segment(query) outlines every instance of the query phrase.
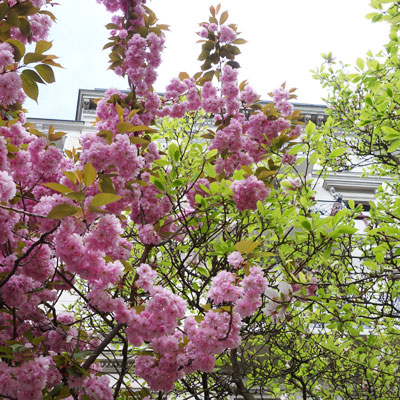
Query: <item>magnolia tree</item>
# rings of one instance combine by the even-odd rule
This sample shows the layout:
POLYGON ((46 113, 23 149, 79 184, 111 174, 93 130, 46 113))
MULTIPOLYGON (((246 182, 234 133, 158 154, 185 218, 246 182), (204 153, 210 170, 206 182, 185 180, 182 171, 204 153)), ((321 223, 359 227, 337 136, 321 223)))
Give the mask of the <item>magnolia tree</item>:
MULTIPOLYGON (((338 385, 347 398, 376 398, 393 399, 399 396, 398 366, 400 355, 398 348, 398 321, 400 314, 399 291, 399 244, 400 235, 398 224, 400 217, 399 155, 400 139, 399 110, 400 88, 399 61, 399 35, 400 11, 398 2, 387 0, 373 0, 370 5, 375 9, 366 16, 374 22, 383 21, 390 25, 389 41, 377 55, 369 51, 365 58, 358 58, 355 66, 337 63, 330 54, 325 55, 326 61, 314 75, 328 91, 327 100, 329 119, 317 136, 320 141, 320 162, 329 172, 362 170, 364 178, 380 176, 385 183, 378 187, 375 199, 368 204, 365 234, 347 241, 348 266, 340 269, 341 292, 338 297, 347 297, 349 304, 347 308, 350 314, 344 321, 344 325, 351 323, 356 330, 351 336, 362 335, 363 340, 353 341, 353 347, 343 347, 351 354, 352 362, 360 365, 355 369, 342 369, 343 375, 337 374, 338 385), (348 381, 357 378, 361 384, 358 388, 348 386, 348 381), (354 278, 349 278, 352 269, 354 278)), ((355 207, 354 202, 349 202, 350 207, 355 207)), ((362 212, 360 204, 357 209, 362 212)))
POLYGON ((183 72, 171 81, 162 97, 153 91, 164 43, 165 25, 159 25, 155 14, 140 0, 98 0, 114 15, 109 26, 110 68, 129 81, 129 93, 110 88, 97 104, 96 132, 83 134, 80 148, 60 152, 53 143, 64 135, 51 129, 43 134, 27 123, 23 103, 26 96, 38 99, 38 84, 53 82, 56 57, 47 53, 52 44, 46 38, 54 16, 49 10, 53 0, 0 1, 0 227, 0 302, 0 397, 8 399, 136 399, 183 395, 187 398, 224 398, 233 393, 252 400, 254 392, 278 394, 282 391, 332 399, 331 393, 367 394, 372 381, 396 385, 395 369, 377 370, 382 363, 374 337, 363 332, 367 312, 375 310, 373 321, 379 320, 380 304, 369 307, 383 290, 393 290, 387 285, 379 286, 372 273, 365 281, 358 266, 353 263, 350 244, 357 240, 352 220, 360 211, 355 207, 324 219, 314 211, 313 183, 308 179, 313 163, 323 164, 326 151, 311 123, 301 137, 300 115, 289 102, 296 96, 283 85, 271 94, 274 101, 262 106, 257 93, 245 82, 237 83, 239 45, 244 43, 235 25, 227 23, 228 13, 212 6, 210 19, 199 27, 201 71, 192 77, 183 72), (102 372, 100 361, 108 360, 114 367, 109 377, 102 372), (64 299, 75 299, 74 305, 61 312, 64 299), (366 336, 372 344, 366 351, 359 351, 366 336))

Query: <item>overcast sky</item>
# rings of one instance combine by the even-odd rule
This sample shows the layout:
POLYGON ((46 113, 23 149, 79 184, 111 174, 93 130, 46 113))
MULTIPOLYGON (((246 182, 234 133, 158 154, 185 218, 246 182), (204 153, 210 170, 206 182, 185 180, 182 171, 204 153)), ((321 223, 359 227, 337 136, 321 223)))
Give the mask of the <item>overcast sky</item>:
MULTIPOLYGON (((311 76, 310 70, 318 67, 322 63, 321 53, 332 51, 336 58, 352 64, 369 50, 377 52, 387 40, 388 28, 383 24, 373 24, 364 17, 371 11, 368 0, 247 0, 221 0, 223 10, 228 9, 230 16, 228 22, 236 23, 248 43, 241 46, 242 53, 237 60, 241 63, 240 80, 247 80, 264 99, 268 99, 268 93, 285 81, 288 87, 297 87, 298 102, 320 104, 325 92, 311 76)), ((115 87, 126 90, 127 83, 108 70, 108 53, 102 49, 108 38, 104 25, 110 22, 111 15, 94 0, 59 0, 60 5, 52 10, 58 18, 57 24, 53 26, 49 39, 55 42, 51 52, 57 55, 65 69, 56 71, 56 83, 45 87, 40 84, 39 104, 29 101, 25 104, 31 117, 74 119, 79 88, 88 89, 115 87)), ((198 38, 195 33, 198 29, 198 23, 208 19, 210 4, 218 5, 218 1, 202 0, 152 0, 147 3, 156 13, 161 23, 170 25, 162 64, 159 69, 159 79, 155 86, 157 91, 164 91, 170 79, 185 70, 191 75, 198 71, 200 66, 197 57, 200 52, 200 45, 195 43, 198 38)))

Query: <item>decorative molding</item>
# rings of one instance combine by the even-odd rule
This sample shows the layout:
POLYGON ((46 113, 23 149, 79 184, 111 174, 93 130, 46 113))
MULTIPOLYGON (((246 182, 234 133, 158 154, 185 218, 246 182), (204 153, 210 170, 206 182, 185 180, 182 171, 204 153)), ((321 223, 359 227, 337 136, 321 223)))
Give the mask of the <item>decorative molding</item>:
POLYGON ((334 191, 341 194, 344 200, 352 199, 357 202, 366 203, 374 199, 377 188, 385 182, 389 180, 389 178, 383 177, 361 177, 360 174, 348 172, 335 175, 330 175, 326 177, 323 183, 323 188, 329 191, 335 190, 334 191))

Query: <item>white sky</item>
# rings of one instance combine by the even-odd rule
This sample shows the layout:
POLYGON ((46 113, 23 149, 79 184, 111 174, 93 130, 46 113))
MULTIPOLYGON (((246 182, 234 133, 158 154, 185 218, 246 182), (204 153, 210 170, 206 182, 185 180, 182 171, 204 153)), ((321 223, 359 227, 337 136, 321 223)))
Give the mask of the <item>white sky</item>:
MULTIPOLYGON (((373 24, 364 18, 371 10, 368 0, 248 0, 221 0, 223 10, 228 9, 230 15, 228 22, 237 24, 242 37, 249 42, 241 46, 242 53, 237 59, 242 67, 238 79, 248 81, 264 99, 268 99, 268 93, 285 81, 288 87, 297 87, 298 102, 320 104, 325 93, 309 71, 318 67, 322 63, 321 53, 331 51, 338 59, 354 64, 356 59, 370 50, 377 53, 387 41, 388 27, 384 24, 373 24)), ((126 82, 108 70, 108 52, 101 49, 107 40, 107 31, 104 25, 110 22, 111 15, 94 0, 60 0, 60 5, 52 10, 58 18, 57 24, 53 26, 49 39, 55 42, 50 52, 60 57, 60 62, 66 69, 56 69, 56 83, 46 86, 40 85, 39 104, 29 100, 25 104, 30 117, 65 119, 74 119, 79 88, 87 89, 117 87, 121 89, 127 88, 126 82)), ((197 59, 200 49, 195 32, 199 29, 198 23, 208 19, 210 4, 217 5, 219 0, 152 0, 147 3, 155 12, 161 22, 170 25, 163 57, 163 62, 159 69, 159 79, 155 85, 156 91, 164 91, 170 79, 185 70, 191 75, 200 70, 200 63, 197 59)))

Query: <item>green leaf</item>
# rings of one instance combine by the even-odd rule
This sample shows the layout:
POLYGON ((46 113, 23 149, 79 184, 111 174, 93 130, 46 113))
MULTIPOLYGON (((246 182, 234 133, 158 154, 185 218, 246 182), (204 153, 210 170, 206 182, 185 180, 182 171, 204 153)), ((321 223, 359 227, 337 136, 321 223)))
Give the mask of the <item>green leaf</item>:
POLYGON ((34 67, 36 70, 40 75, 47 83, 51 83, 55 82, 55 78, 53 70, 51 67, 45 64, 39 64, 34 67))
POLYGON ((46 57, 47 56, 42 54, 36 53, 27 53, 24 58, 24 63, 27 64, 32 63, 39 62, 45 59, 46 57))
POLYGON ((359 57, 356 61, 356 64, 360 70, 363 70, 365 65, 364 60, 360 58, 359 57))
POLYGON ((83 201, 86 197, 85 193, 82 191, 76 191, 78 192, 73 192, 65 193, 64 196, 71 199, 76 201, 79 202, 83 201))
POLYGON ((94 167, 93 167, 91 162, 88 162, 90 163, 84 165, 83 170, 83 181, 86 187, 90 186, 96 179, 97 177, 97 172, 94 167))
POLYGON ((385 133, 385 139, 390 140, 396 139, 400 138, 400 132, 391 127, 387 126, 383 126, 382 128, 381 126, 381 131, 385 133))
POLYGON ((218 150, 217 149, 213 149, 209 151, 206 155, 206 160, 208 160, 215 156, 218 152, 218 150))
POLYGON ((210 184, 210 188, 212 195, 214 195, 219 192, 220 186, 218 182, 213 182, 210 184))
POLYGON ((100 208, 98 207, 94 207, 94 206, 89 204, 88 208, 89 212, 96 214, 104 214, 104 215, 108 214, 108 211, 100 208))
POLYGON ((247 254, 252 252, 261 242, 247 239, 239 242, 235 244, 235 249, 241 253, 243 254, 247 254))
POLYGON ((70 389, 66 386, 63 385, 60 391, 56 397, 55 396, 54 400, 60 400, 65 399, 71 395, 70 389))
POLYGON ((74 172, 70 171, 66 171, 62 170, 63 174, 74 184, 76 184, 77 180, 77 178, 74 172))
POLYGON ((379 363, 379 361, 376 357, 372 357, 370 358, 368 363, 370 368, 372 369, 376 367, 379 363))
POLYGON ((163 183, 158 179, 154 179, 154 184, 161 192, 165 192, 165 187, 163 183))
POLYGON ((294 145, 289 151, 290 156, 291 155, 295 155, 299 153, 303 149, 304 145, 303 143, 302 143, 294 145))
POLYGON ((373 106, 373 102, 371 97, 369 95, 365 97, 365 101, 368 105, 372 107, 373 106))
POLYGON ((15 10, 11 9, 8 13, 6 20, 6 21, 10 26, 15 27, 20 27, 20 22, 17 14, 15 10))
POLYGON ((79 208, 76 207, 70 204, 64 203, 62 204, 56 205, 50 212, 47 217, 47 218, 52 219, 61 219, 65 217, 72 216, 76 214, 80 211, 79 208))
POLYGON ((35 51, 35 53, 37 53, 41 54, 45 52, 51 48, 52 46, 52 42, 47 41, 43 40, 39 40, 36 44, 35 51))
POLYGON ((14 50, 14 55, 15 61, 20 61, 21 59, 24 55, 26 50, 24 45, 21 41, 14 39, 8 39, 7 42, 13 46, 14 50))
POLYGON ((130 142, 130 143, 135 144, 146 145, 150 144, 150 141, 145 139, 141 137, 136 137, 134 136, 129 138, 130 142))
POLYGON ((346 153, 346 148, 339 148, 335 150, 330 153, 330 158, 335 158, 341 156, 345 153, 346 153))
POLYGON ((23 35, 24 36, 28 38, 31 34, 31 25, 29 21, 25 18, 21 18, 20 21, 20 26, 19 28, 21 32, 23 35))
POLYGON ((98 207, 112 203, 121 199, 123 197, 118 195, 110 193, 101 193, 94 196, 90 204, 94 207, 98 207))
POLYGON ((36 101, 37 101, 39 90, 36 82, 30 78, 25 74, 21 74, 22 83, 22 87, 26 95, 32 99, 36 101))
MULTIPOLYGON (((117 128, 120 133, 129 132, 129 129, 134 127, 133 126, 131 123, 127 122, 118 122, 117 124, 117 128)), ((118 107, 118 104, 117 105, 118 107)))
POLYGON ((114 194, 116 193, 115 188, 113 184, 112 179, 109 177, 101 177, 100 184, 101 191, 105 193, 109 193, 114 194))
POLYGON ((389 147, 387 151, 389 152, 387 153, 391 153, 397 150, 400 146, 400 139, 396 139, 398 140, 393 141, 389 147))
POLYGON ((178 162, 180 158, 180 151, 178 145, 175 143, 173 142, 169 145, 168 150, 168 154, 171 159, 176 162, 178 162))
POLYGON ((113 132, 110 130, 103 130, 99 132, 98 131, 97 135, 102 137, 106 140, 108 144, 111 144, 112 142, 113 136, 113 132))
POLYGON ((48 136, 49 141, 54 142, 59 140, 67 134, 66 132, 57 132, 53 133, 49 133, 48 136))
POLYGON ((315 130, 315 124, 311 121, 309 121, 305 130, 305 134, 308 136, 312 134, 315 130))
POLYGON ((196 315, 195 317, 195 321, 200 324, 204 319, 204 316, 202 315, 196 315))
POLYGON ((312 228, 310 222, 306 220, 303 220, 301 223, 301 224, 307 231, 311 231, 312 228))
POLYGON ((247 254, 248 259, 249 258, 256 258, 271 257, 275 257, 276 255, 275 253, 269 252, 251 252, 247 254))
POLYGON ((2 20, 5 16, 9 10, 9 5, 6 3, 1 3, 0 6, 0 20, 2 20))
POLYGON ((204 166, 204 170, 208 176, 212 177, 210 178, 215 178, 217 174, 216 175, 215 167, 211 164, 208 162, 206 162, 204 166))
POLYGON ((137 305, 132 307, 136 312, 139 316, 144 310, 145 312, 146 307, 147 306, 141 305, 137 305))
POLYGON ((22 71, 21 75, 23 75, 28 79, 32 81, 34 81, 38 83, 44 84, 44 82, 38 74, 34 71, 29 69, 24 69, 26 70, 22 71))
POLYGON ((71 192, 71 188, 68 187, 64 185, 57 183, 49 182, 51 183, 46 183, 42 185, 45 186, 51 189, 64 194, 70 192, 71 192))
POLYGON ((336 231, 340 233, 347 234, 353 234, 357 232, 358 230, 357 228, 349 226, 340 226, 336 231))
POLYGON ((198 266, 196 269, 197 273, 198 272, 202 275, 206 277, 209 277, 210 276, 209 271, 205 268, 201 266, 198 266))
POLYGON ((223 25, 225 23, 228 18, 228 11, 224 11, 221 15, 220 18, 220 24, 223 25))

